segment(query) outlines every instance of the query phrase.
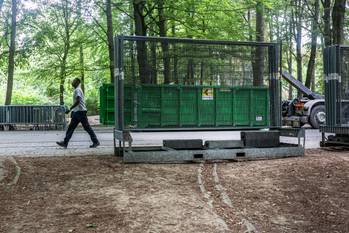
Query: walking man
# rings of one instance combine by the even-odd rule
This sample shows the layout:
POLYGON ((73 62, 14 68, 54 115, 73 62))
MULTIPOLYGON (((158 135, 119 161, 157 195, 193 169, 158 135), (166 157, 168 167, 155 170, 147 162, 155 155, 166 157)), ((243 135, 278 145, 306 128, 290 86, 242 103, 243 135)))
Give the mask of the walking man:
POLYGON ((72 136, 74 131, 78 125, 80 123, 81 123, 84 129, 90 136, 93 143, 90 147, 91 148, 95 148, 100 145, 100 144, 95 134, 88 121, 87 114, 87 110, 84 99, 84 95, 80 86, 80 79, 76 78, 72 81, 72 86, 74 87, 73 98, 73 104, 70 109, 66 111, 67 115, 70 111, 71 113, 71 121, 68 127, 64 141, 56 142, 57 144, 58 145, 64 148, 67 148, 69 141, 70 140, 72 136))

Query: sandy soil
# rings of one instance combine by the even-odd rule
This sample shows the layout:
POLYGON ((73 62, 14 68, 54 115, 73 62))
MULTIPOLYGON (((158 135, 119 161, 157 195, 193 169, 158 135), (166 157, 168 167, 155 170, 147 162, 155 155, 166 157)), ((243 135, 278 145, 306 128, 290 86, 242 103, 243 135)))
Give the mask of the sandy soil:
POLYGON ((34 158, 16 157, 17 164, 22 169, 17 183, 9 185, 16 175, 15 166, 7 162, 6 178, 0 181, 0 232, 251 232, 348 232, 349 226, 349 153, 310 150, 305 157, 271 160, 228 163, 184 164, 164 164, 160 165, 140 164, 129 165, 123 164, 115 157, 96 156, 74 157, 40 157, 34 158))
MULTIPOLYGON (((255 161, 236 163, 228 163, 218 164, 216 169, 220 181, 232 203, 231 209, 218 200, 216 208, 223 208, 223 212, 228 216, 237 215, 241 218, 246 219, 260 232, 293 232, 297 233, 306 232, 349 232, 349 152, 333 152, 318 150, 308 150, 305 157, 286 159, 255 161)), ((206 169, 210 171, 207 177, 212 177, 212 171, 215 165, 206 165, 206 169)), ((241 232, 234 222, 230 224, 232 230, 241 232)))
POLYGON ((200 190, 197 184, 196 165, 123 165, 113 157, 41 157, 39 158, 16 158, 18 163, 22 170, 22 174, 16 186, 3 188, 6 184, 2 184, 0 191, 0 232, 194 232, 224 232, 224 224, 220 221, 220 217, 207 207, 201 196, 200 190))

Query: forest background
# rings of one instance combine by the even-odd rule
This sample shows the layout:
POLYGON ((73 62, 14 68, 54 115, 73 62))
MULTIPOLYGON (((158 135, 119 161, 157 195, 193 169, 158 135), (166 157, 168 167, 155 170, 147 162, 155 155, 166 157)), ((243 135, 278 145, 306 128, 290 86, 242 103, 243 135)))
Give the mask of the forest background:
MULTIPOLYGON (((72 104, 70 81, 77 76, 83 80, 82 86, 87 96, 86 102, 92 114, 97 113, 99 104, 99 87, 104 83, 111 82, 113 75, 113 36, 117 34, 131 35, 213 39, 219 40, 281 42, 283 47, 282 62, 283 69, 287 70, 315 92, 323 93, 322 48, 334 44, 348 44, 349 24, 348 4, 346 0, 0 0, 0 104, 72 104)), ((294 98, 298 93, 284 82, 283 87, 283 98, 294 98)))

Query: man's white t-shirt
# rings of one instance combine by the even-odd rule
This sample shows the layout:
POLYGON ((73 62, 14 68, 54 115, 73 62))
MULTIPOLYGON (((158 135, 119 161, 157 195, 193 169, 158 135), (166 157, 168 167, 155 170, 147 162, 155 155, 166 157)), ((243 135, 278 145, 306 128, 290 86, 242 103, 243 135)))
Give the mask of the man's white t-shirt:
POLYGON ((84 95, 82 90, 80 86, 80 85, 74 90, 73 97, 73 103, 75 103, 76 99, 79 95, 80 99, 80 101, 79 105, 78 105, 72 109, 73 112, 82 111, 87 111, 87 110, 84 99, 84 95))

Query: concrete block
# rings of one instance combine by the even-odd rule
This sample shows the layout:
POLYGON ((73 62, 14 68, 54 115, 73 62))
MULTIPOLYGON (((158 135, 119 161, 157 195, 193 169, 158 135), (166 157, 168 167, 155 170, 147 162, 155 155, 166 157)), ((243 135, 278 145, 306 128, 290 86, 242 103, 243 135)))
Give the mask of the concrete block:
POLYGON ((242 131, 241 134, 241 140, 242 140, 245 147, 252 148, 263 148, 278 147, 280 144, 280 132, 278 131, 242 131))
POLYGON ((209 149, 222 149, 227 148, 225 149, 232 148, 240 148, 244 147, 243 141, 241 140, 208 140, 210 141, 205 141, 205 147, 209 149))
POLYGON ((184 140, 163 140, 163 146, 166 147, 178 150, 183 149, 202 149, 203 147, 203 140, 201 139, 188 139, 184 140))

